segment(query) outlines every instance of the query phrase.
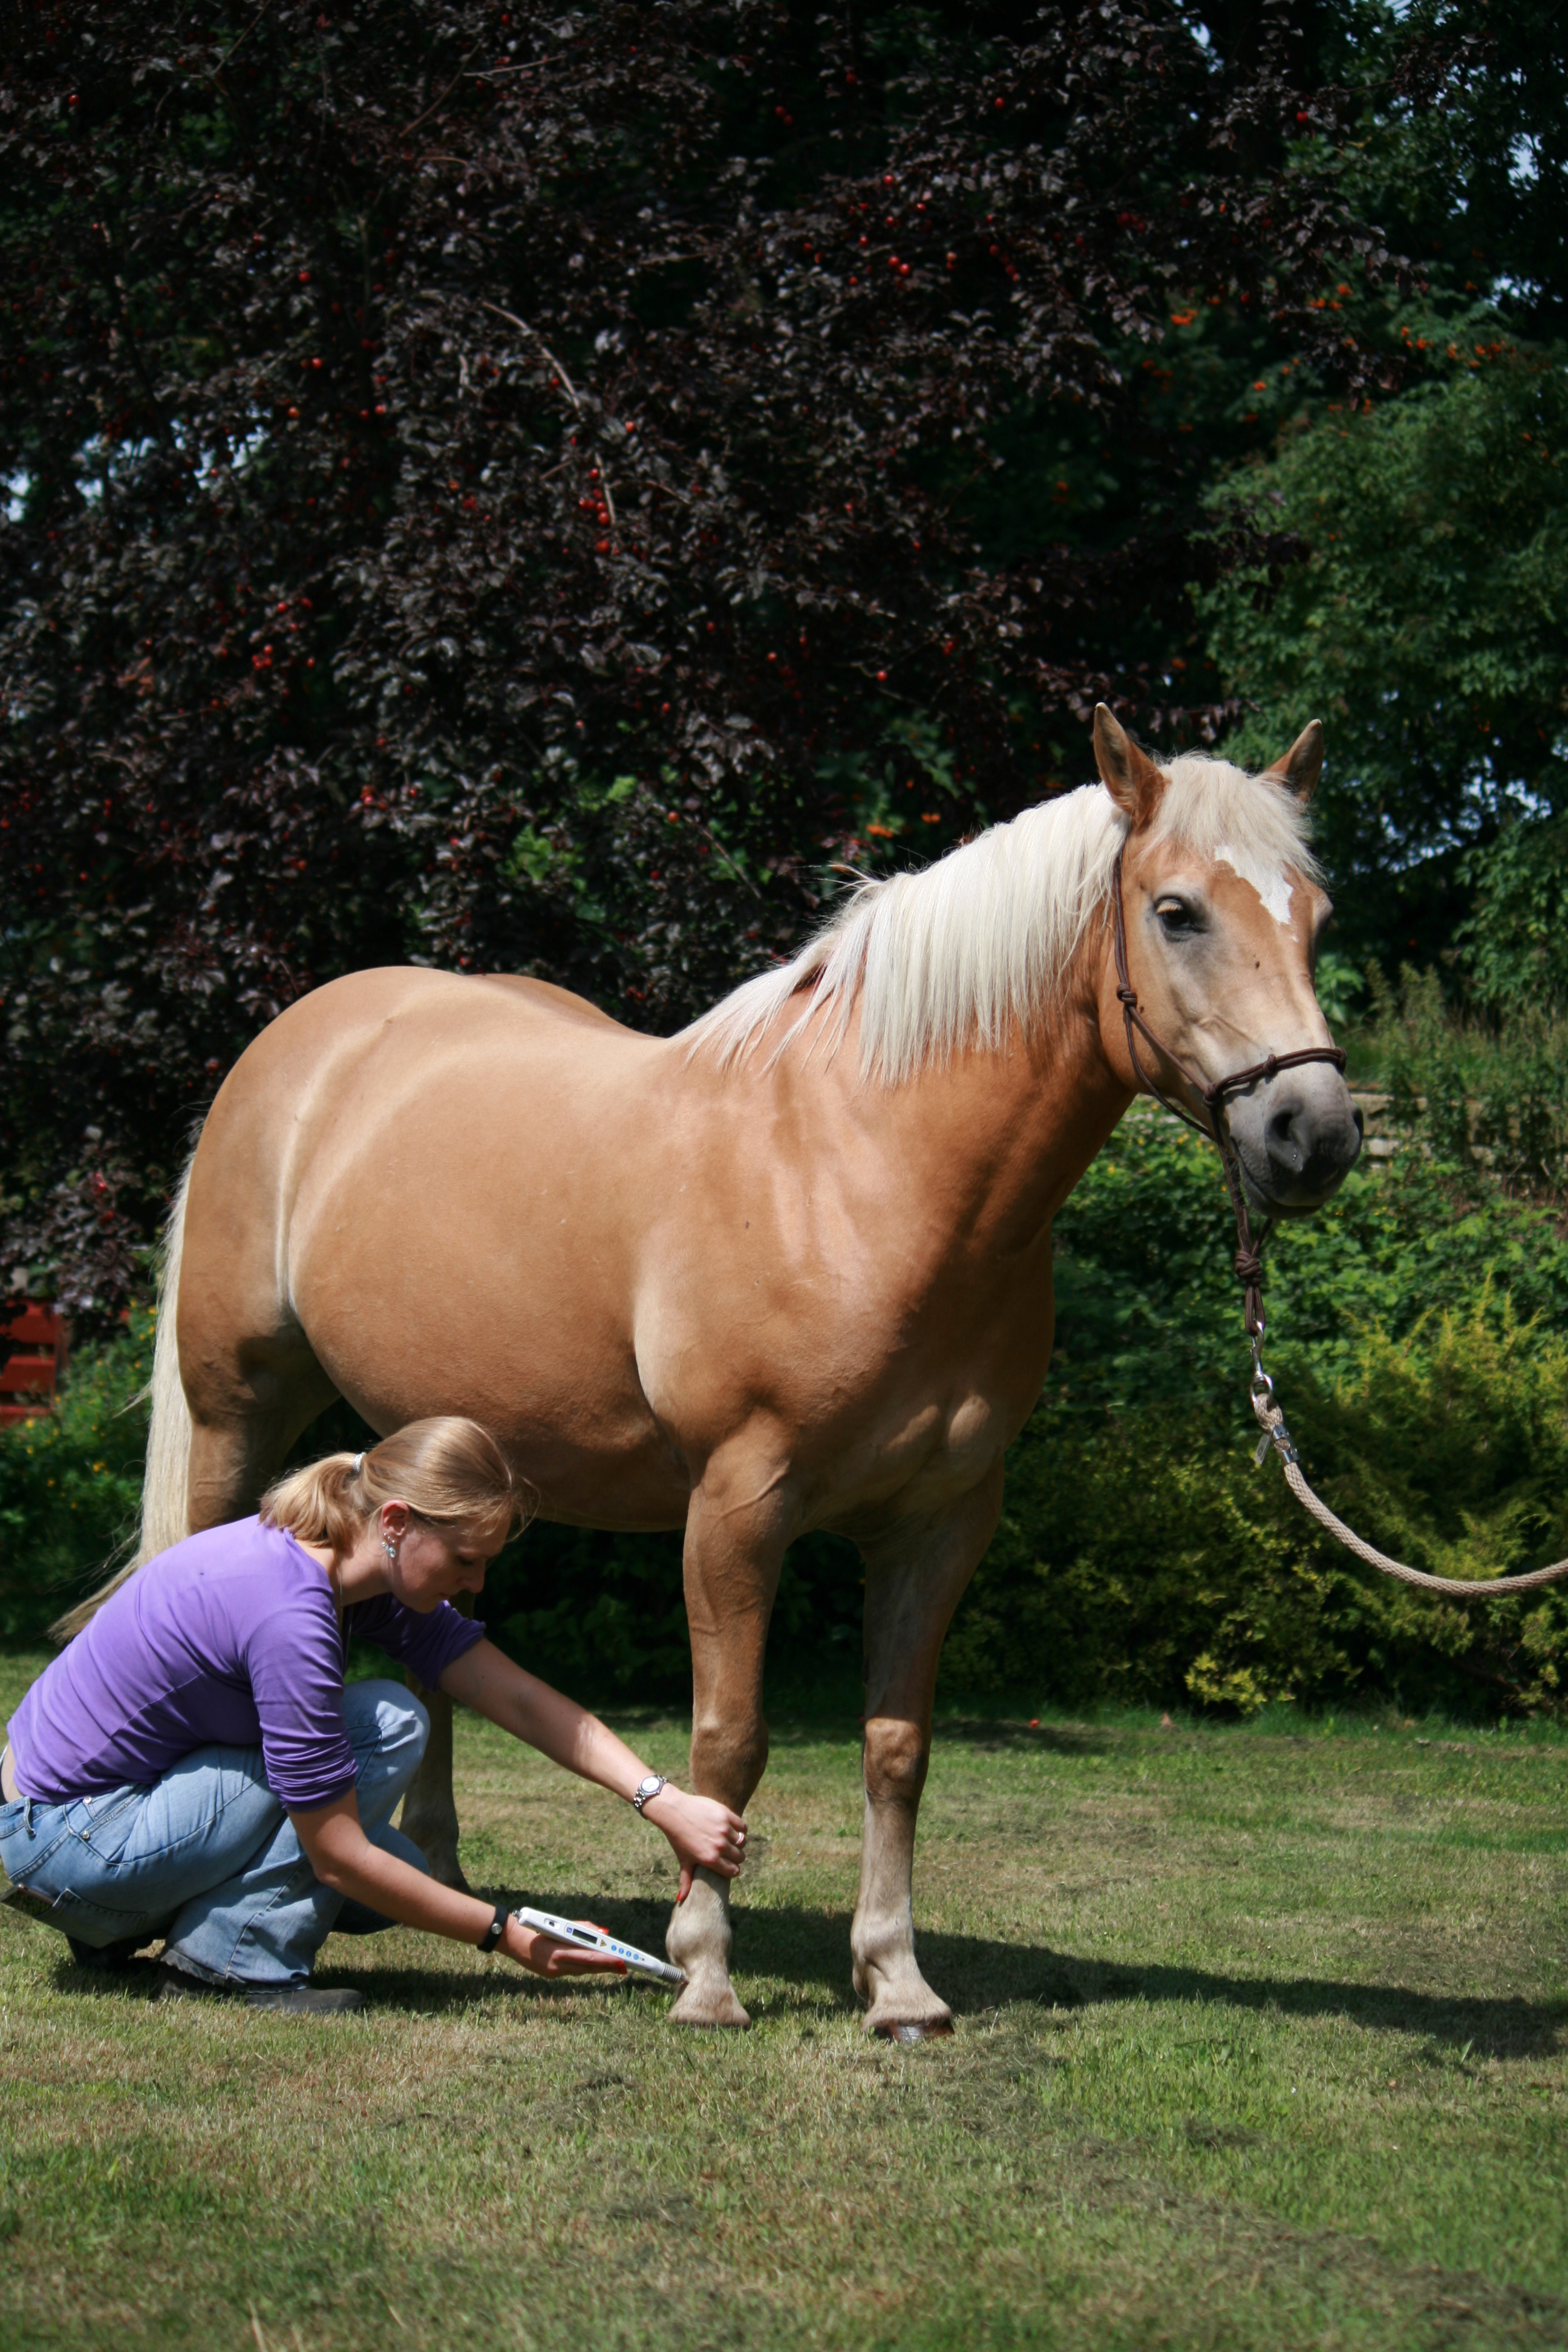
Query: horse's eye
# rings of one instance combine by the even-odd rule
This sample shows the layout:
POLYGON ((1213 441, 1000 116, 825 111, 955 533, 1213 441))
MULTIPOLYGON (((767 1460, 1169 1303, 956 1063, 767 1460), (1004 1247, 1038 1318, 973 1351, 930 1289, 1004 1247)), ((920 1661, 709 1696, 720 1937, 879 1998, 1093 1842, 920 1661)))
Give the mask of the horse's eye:
POLYGON ((1191 936, 1202 928, 1195 912, 1188 904, 1175 898, 1166 897, 1156 902, 1155 912, 1167 937, 1177 938, 1191 936))

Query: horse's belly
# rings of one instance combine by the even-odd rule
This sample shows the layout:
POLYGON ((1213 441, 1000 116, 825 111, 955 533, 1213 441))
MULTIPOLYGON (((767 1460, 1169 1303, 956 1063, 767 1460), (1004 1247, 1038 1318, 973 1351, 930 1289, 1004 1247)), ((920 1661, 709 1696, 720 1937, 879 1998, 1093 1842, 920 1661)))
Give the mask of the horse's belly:
POLYGON ((536 1304, 497 1286, 481 1302, 462 1297, 449 1268, 428 1279, 416 1264, 373 1286, 350 1264, 340 1265, 331 1284, 301 1283, 299 1308, 317 1359, 337 1389, 372 1425, 384 1431, 433 1413, 465 1413, 489 1430, 540 1493, 541 1515, 552 1520, 630 1530, 683 1526, 690 1486, 684 1467, 659 1430, 638 1385, 628 1350, 582 1300, 576 1313, 539 1317, 536 1304))

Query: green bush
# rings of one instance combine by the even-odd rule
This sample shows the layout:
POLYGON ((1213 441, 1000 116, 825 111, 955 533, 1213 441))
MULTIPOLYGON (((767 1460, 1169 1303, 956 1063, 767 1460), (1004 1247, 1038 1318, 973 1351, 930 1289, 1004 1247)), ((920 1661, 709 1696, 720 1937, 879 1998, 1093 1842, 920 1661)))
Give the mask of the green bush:
POLYGON ((1490 1173, 1510 1192, 1545 1201, 1561 1200, 1568 1189, 1568 1022, 1532 1005, 1500 1028, 1456 1014, 1447 1003, 1436 973, 1404 970, 1396 992, 1374 964, 1369 970, 1372 1017, 1357 1040, 1358 1059, 1375 1072, 1391 1093, 1390 1118, 1424 1151, 1458 1163, 1477 1152, 1490 1173))
MULTIPOLYGON (((949 1688, 973 1693, 1029 1691, 1068 1705, 1187 1700, 1251 1713, 1272 1698, 1319 1701, 1393 1690, 1406 1706, 1557 1707, 1568 1673, 1568 1594, 1563 1588, 1470 1605, 1420 1593, 1357 1564, 1295 1502, 1272 1460, 1255 1467, 1246 1429, 1221 1410, 1170 1405, 1088 1418, 1057 1395, 1041 1405, 1013 1454, 1004 1520, 950 1636, 942 1669, 949 1688)), ((1280 1388, 1310 1480, 1342 1517, 1385 1550, 1436 1575, 1468 1577, 1518 1571, 1568 1554, 1568 1338, 1516 1320, 1508 1300, 1484 1287, 1468 1313, 1423 1318, 1403 1340, 1370 1332, 1331 1383, 1313 1375, 1309 1348, 1279 1350, 1280 1388)))
POLYGON ((1485 994, 1512 1007, 1563 985, 1563 813, 1568 807, 1568 737, 1563 726, 1563 643, 1568 622, 1568 473, 1560 457, 1568 424, 1568 377, 1560 350, 1524 348, 1479 314, 1461 335, 1412 314, 1402 321, 1426 368, 1399 396, 1365 408, 1310 401, 1282 425, 1271 452, 1245 461, 1212 494, 1217 514, 1239 506, 1304 540, 1310 553, 1278 575, 1265 563, 1231 569, 1202 602, 1220 676, 1248 714, 1225 744, 1227 756, 1261 766, 1313 716, 1325 723, 1330 758, 1315 807, 1321 844, 1351 936, 1394 944, 1405 928, 1398 907, 1435 941, 1468 913, 1461 941, 1485 994), (1445 901, 1446 845, 1489 843, 1470 871, 1476 900, 1445 901))
POLYGON ((142 1394, 151 1376, 153 1314, 133 1309, 129 1329, 100 1353, 75 1360, 55 1413, 0 1432, 0 1638, 36 1642, 62 1608, 80 1594, 85 1580, 110 1562, 133 1531, 140 1498, 147 1423, 142 1394))

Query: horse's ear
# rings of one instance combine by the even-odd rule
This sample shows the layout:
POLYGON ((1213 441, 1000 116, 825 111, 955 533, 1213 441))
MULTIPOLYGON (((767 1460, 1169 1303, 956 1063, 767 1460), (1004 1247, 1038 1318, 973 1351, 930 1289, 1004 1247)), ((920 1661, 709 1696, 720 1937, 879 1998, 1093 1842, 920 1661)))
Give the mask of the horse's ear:
POLYGON ((1310 800, 1320 780, 1323 753, 1323 731, 1321 722, 1314 719, 1303 730, 1289 751, 1272 764, 1266 773, 1282 782, 1303 805, 1310 800))
POLYGON ((1100 776, 1117 806, 1128 816, 1135 829, 1146 824, 1154 814, 1167 780, 1156 765, 1132 740, 1105 704, 1096 705, 1093 721, 1093 742, 1100 776))

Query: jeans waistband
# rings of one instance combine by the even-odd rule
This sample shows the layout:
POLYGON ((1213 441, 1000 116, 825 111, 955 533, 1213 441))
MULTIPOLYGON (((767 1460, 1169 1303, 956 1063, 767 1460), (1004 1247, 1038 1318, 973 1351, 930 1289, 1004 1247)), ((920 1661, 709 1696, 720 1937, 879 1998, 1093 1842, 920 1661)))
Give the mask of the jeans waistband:
MULTIPOLYGON (((32 1812, 33 1800, 24 1795, 17 1798, 23 1806, 23 1827, 30 1840, 35 1834, 32 1823, 32 1812)), ((8 1744, 0 1748, 0 1782, 2 1782, 5 1765, 9 1761, 11 1752, 8 1744)), ((0 1798, 3 1798, 3 1788, 0 1788, 0 1798)))

